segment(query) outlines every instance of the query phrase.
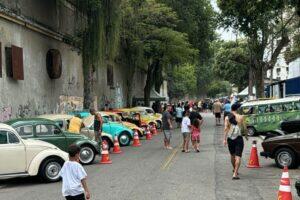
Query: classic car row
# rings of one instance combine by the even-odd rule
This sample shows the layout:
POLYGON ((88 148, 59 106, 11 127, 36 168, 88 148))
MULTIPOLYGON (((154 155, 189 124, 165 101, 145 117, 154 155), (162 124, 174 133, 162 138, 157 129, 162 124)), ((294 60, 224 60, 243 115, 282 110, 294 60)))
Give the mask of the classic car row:
MULTIPOLYGON (((66 151, 69 145, 76 144, 80 149, 80 162, 83 164, 93 164, 96 155, 101 153, 100 145, 94 140, 94 133, 93 129, 94 117, 88 111, 77 111, 69 114, 51 114, 38 116, 34 118, 27 118, 13 119, 0 124, 0 157, 4 158, 3 162, 0 166, 0 178, 6 178, 24 176, 34 176, 39 175, 44 181, 53 182, 59 180, 59 172, 63 164, 68 158, 66 151)), ((102 140, 105 140, 110 148, 113 147, 113 139, 116 135, 121 146, 129 146, 133 138, 134 132, 137 132, 140 136, 144 136, 147 128, 151 130, 159 124, 161 125, 161 115, 145 112, 145 109, 154 111, 151 108, 141 107, 130 109, 121 109, 108 112, 100 112, 103 119, 103 125, 102 140)))

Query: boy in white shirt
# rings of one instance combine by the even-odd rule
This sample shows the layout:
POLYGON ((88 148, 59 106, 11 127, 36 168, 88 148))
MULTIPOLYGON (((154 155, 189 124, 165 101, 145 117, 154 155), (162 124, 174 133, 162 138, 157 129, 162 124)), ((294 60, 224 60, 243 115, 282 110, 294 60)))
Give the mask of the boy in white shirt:
POLYGON ((182 153, 183 152, 189 153, 189 149, 188 145, 189 147, 190 134, 191 122, 189 117, 190 113, 188 110, 186 111, 185 112, 184 117, 183 117, 181 126, 181 130, 183 137, 182 153))
POLYGON ((63 166, 60 172, 60 176, 62 177, 62 193, 66 200, 81 200, 90 199, 90 194, 87 185, 86 181, 87 175, 84 169, 80 163, 79 162, 79 157, 80 149, 78 146, 74 145, 70 145, 68 150, 69 156, 69 161, 66 161, 63 166))

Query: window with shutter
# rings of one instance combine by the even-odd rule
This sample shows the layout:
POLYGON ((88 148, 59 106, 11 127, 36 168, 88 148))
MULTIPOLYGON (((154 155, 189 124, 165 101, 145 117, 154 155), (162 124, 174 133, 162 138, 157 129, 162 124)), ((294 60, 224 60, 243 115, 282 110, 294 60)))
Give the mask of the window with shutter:
POLYGON ((113 73, 113 66, 112 65, 108 65, 107 68, 107 85, 113 87, 114 86, 113 73))
POLYGON ((24 80, 23 60, 23 49, 19 47, 12 45, 11 48, 7 47, 5 48, 6 58, 6 66, 7 76, 12 78, 16 80, 24 80))

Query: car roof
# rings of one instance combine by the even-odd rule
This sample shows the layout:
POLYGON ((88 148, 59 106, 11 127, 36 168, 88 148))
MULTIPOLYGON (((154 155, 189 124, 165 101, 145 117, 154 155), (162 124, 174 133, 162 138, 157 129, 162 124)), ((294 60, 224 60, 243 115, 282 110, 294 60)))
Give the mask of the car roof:
POLYGON ((13 131, 15 130, 9 125, 2 123, 0 123, 0 129, 7 129, 13 131))
POLYGON ((43 115, 39 115, 38 118, 43 118, 52 120, 65 119, 70 119, 74 117, 73 115, 63 114, 47 114, 43 115))
POLYGON ((51 120, 42 118, 17 118, 19 119, 14 119, 4 122, 6 124, 13 126, 29 124, 36 123, 38 122, 39 123, 55 124, 55 122, 51 120))
POLYGON ((296 101, 300 101, 300 97, 288 97, 286 98, 277 99, 267 100, 257 101, 247 102, 242 104, 242 107, 248 106, 263 105, 272 104, 279 103, 283 103, 296 101))

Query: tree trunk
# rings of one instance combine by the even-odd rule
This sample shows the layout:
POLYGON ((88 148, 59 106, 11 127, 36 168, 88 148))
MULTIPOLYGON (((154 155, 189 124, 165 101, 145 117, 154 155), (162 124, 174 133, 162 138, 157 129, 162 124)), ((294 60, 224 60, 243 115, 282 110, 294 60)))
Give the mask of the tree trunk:
POLYGON ((131 107, 132 106, 133 90, 133 79, 135 74, 136 68, 135 69, 134 65, 130 65, 132 66, 129 66, 129 72, 127 76, 127 82, 126 80, 127 84, 127 107, 131 107))
POLYGON ((93 95, 94 91, 93 90, 94 86, 93 81, 94 83, 93 76, 93 69, 91 65, 87 65, 89 66, 84 66, 84 101, 83 103, 84 109, 89 109, 93 107, 93 95))
POLYGON ((265 97, 264 88, 264 66, 256 66, 255 75, 255 80, 256 96, 258 98, 263 98, 265 97))
POLYGON ((151 90, 154 84, 154 78, 156 69, 159 65, 159 61, 154 61, 153 63, 148 66, 147 75, 146 86, 145 84, 144 91, 144 105, 146 106, 150 106, 150 98, 151 90))
POLYGON ((254 67, 250 66, 249 71, 249 80, 248 91, 248 95, 249 97, 254 96, 253 91, 253 85, 254 87, 253 78, 253 68, 254 67))

